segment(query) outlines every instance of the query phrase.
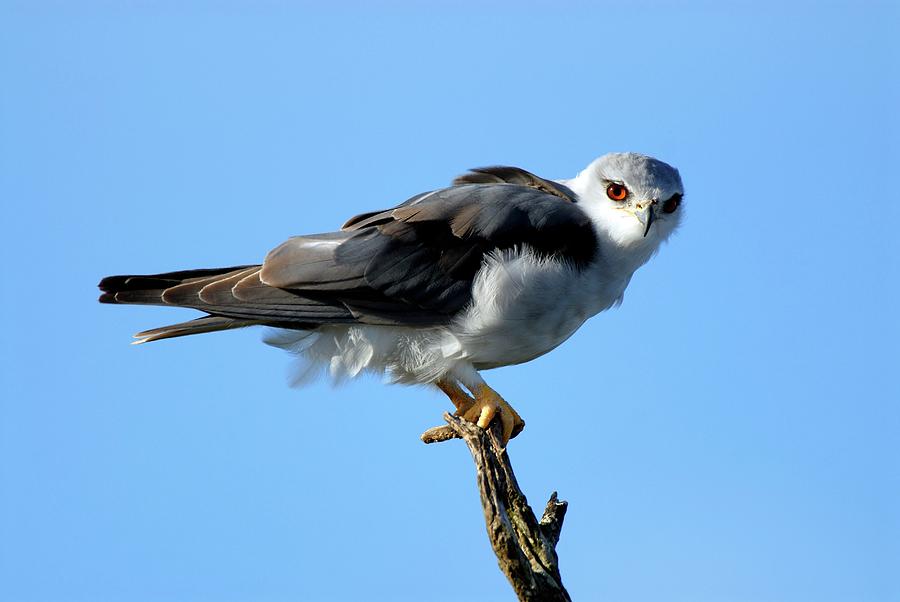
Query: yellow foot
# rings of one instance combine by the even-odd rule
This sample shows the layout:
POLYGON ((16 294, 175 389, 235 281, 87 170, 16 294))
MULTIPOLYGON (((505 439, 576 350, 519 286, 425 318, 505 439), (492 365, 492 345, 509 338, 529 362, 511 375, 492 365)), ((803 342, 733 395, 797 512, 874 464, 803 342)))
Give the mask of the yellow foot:
POLYGON ((499 415, 502 427, 501 442, 504 448, 509 440, 515 437, 524 429, 525 423, 514 409, 495 391, 486 385, 482 385, 474 390, 475 398, 466 393, 455 382, 442 380, 435 383, 450 399, 456 408, 456 415, 476 424, 482 428, 487 428, 494 418, 499 415))
POLYGON ((501 445, 505 448, 509 440, 517 435, 524 429, 525 423, 514 409, 495 391, 486 385, 481 385, 474 390, 475 397, 471 404, 466 407, 458 409, 456 414, 482 428, 487 428, 493 419, 499 415, 502 427, 501 445))

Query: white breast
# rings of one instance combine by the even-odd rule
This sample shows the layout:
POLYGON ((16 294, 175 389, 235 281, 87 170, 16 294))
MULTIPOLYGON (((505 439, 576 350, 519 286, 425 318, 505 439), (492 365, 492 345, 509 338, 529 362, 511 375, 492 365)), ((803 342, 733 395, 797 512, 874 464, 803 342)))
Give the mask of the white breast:
POLYGON ((474 283, 472 305, 449 329, 460 345, 459 358, 472 363, 477 370, 526 362, 550 351, 570 337, 585 320, 620 300, 631 276, 610 275, 595 267, 579 270, 565 262, 540 258, 529 250, 504 252, 488 259, 474 283))

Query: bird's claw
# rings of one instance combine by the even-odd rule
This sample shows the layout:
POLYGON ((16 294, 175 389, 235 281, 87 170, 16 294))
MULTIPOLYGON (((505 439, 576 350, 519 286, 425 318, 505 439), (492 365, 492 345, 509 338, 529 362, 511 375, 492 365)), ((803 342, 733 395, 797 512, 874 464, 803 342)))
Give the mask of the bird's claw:
POLYGON ((475 424, 481 428, 487 429, 491 422, 499 416, 502 428, 501 444, 505 448, 509 440, 515 437, 524 429, 525 423, 514 409, 495 391, 485 384, 477 387, 473 390, 474 398, 466 393, 453 381, 442 380, 435 383, 450 399, 456 408, 455 415, 475 424))
POLYGON ((475 390, 475 399, 470 398, 468 403, 460 404, 457 408, 456 415, 470 422, 474 423, 481 428, 486 429, 494 419, 499 417, 502 429, 501 436, 501 446, 505 448, 509 440, 517 435, 524 429, 525 423, 514 409, 497 393, 485 385, 484 385, 475 390))

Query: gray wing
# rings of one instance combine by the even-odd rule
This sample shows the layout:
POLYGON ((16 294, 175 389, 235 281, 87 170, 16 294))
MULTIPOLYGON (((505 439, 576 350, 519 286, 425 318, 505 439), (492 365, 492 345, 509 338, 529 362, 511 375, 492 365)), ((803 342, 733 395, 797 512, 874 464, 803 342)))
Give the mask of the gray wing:
POLYGON ((502 167, 477 170, 456 180, 457 186, 421 194, 392 209, 364 214, 348 221, 342 232, 292 238, 271 252, 264 262, 260 278, 266 285, 305 293, 316 292, 341 301, 353 314, 357 321, 369 323, 445 323, 469 303, 474 278, 487 253, 527 245, 539 254, 582 266, 593 260, 598 243, 589 217, 575 205, 576 196, 564 186, 543 180, 519 169, 502 167))
POLYGON ((576 205, 577 198, 569 189, 515 168, 495 167, 479 169, 457 179, 452 187, 418 195, 395 208, 361 215, 349 220, 342 231, 291 238, 268 254, 263 265, 207 270, 194 270, 146 276, 112 276, 101 281, 102 302, 185 306, 203 310, 209 317, 140 334, 146 341, 255 324, 294 328, 309 328, 330 323, 430 325, 445 324, 470 302, 473 281, 487 253, 527 245, 542 256, 554 257, 582 267, 593 260, 598 243, 589 217, 576 205))
MULTIPOLYGON (((520 168, 508 166, 492 166, 473 169, 453 180, 452 185, 457 186, 468 184, 514 184, 533 188, 556 196, 570 202, 576 202, 577 197, 571 189, 559 183, 546 180, 532 173, 520 168)), ((390 215, 391 209, 360 214, 350 219, 342 226, 342 230, 354 230, 378 223, 380 218, 390 215)), ((425 192, 410 198, 397 207, 402 207, 417 203, 435 192, 425 192)))

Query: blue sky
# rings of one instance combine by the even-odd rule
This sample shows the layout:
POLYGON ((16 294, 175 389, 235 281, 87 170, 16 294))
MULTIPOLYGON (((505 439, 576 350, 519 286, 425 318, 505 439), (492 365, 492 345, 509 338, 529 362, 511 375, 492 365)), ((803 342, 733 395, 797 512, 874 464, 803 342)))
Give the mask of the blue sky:
POLYGON ((521 485, 537 508, 555 488, 571 504, 559 549, 564 580, 576 600, 657 601, 886 601, 900 599, 900 426, 897 193, 900 46, 896 3, 476 3, 319 5, 295 3, 10 2, 0 0, 0 196, 4 209, 0 423, 0 599, 14 601, 508 600, 513 597, 487 545, 470 459, 459 441, 425 448, 417 438, 449 405, 440 395, 422 388, 387 387, 371 379, 334 389, 323 382, 298 391, 285 384, 290 359, 251 330, 129 347, 132 332, 191 317, 186 310, 98 305, 94 285, 104 275, 250 263, 290 235, 333 229, 354 213, 388 206, 444 183, 471 166, 517 164, 548 177, 568 177, 608 150, 635 150, 655 155, 681 169, 687 192, 683 229, 633 280, 622 308, 595 317, 561 348, 529 364, 485 374, 525 417, 529 428, 509 446, 521 485))

